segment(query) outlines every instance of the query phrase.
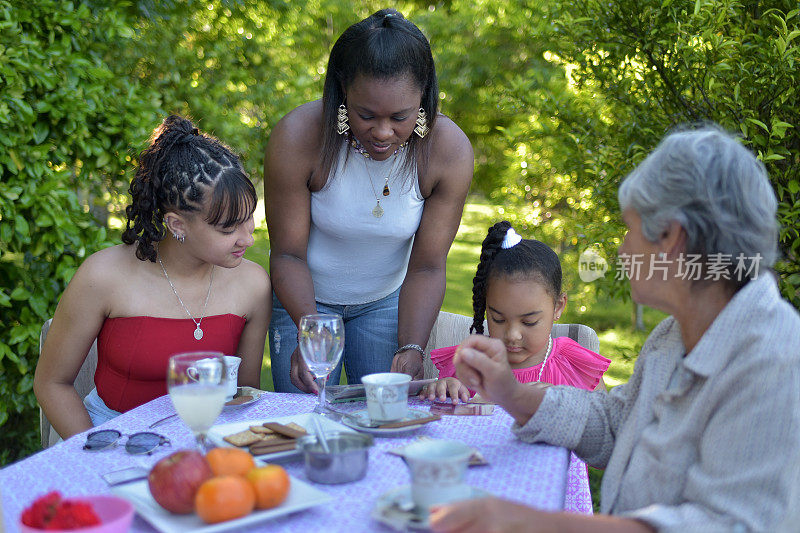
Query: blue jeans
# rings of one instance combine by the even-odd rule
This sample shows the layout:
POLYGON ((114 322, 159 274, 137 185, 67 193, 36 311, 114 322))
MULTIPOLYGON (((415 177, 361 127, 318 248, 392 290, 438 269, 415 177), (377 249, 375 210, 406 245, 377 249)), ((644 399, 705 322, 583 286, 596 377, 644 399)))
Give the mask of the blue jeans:
MULTIPOLYGON (((372 373, 389 371, 397 344, 398 301, 400 289, 395 292, 379 300, 365 304, 351 305, 341 305, 317 303, 317 312, 322 313, 331 313, 341 315, 345 325, 345 347, 342 359, 327 379, 329 384, 339 384, 343 362, 348 383, 360 383, 362 376, 372 373)), ((273 293, 273 307, 269 333, 269 342, 271 366, 274 388, 276 392, 302 392, 290 382, 290 358, 297 345, 297 327, 273 293)))
POLYGON ((89 413, 93 426, 98 426, 120 415, 121 413, 109 408, 99 396, 96 388, 93 388, 84 400, 84 404, 89 413))

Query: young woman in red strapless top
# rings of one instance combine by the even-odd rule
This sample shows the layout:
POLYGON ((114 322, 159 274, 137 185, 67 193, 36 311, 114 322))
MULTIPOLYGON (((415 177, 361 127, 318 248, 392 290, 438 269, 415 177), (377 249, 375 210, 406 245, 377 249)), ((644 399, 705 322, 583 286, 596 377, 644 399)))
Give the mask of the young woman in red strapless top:
POLYGON ((242 257, 253 240, 256 193, 237 156, 218 140, 201 132, 187 119, 170 115, 154 132, 149 145, 142 153, 129 190, 133 200, 126 209, 127 225, 121 244, 96 252, 83 262, 61 297, 37 366, 34 383, 35 395, 52 425, 63 439, 86 430, 119 412, 126 411, 166 393, 166 369, 169 356, 182 351, 213 350, 241 357, 239 384, 258 387, 266 334, 271 312, 270 279, 262 267, 242 257), (98 367, 95 376, 96 389, 83 402, 72 384, 96 337, 98 341, 98 367))

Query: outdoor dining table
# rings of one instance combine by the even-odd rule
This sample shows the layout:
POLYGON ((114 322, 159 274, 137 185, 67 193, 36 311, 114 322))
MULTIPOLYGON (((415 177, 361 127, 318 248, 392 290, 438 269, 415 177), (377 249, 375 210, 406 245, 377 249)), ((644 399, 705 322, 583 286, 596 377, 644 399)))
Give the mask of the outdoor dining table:
MULTIPOLYGON (((498 406, 493 414, 478 416, 448 416, 393 438, 376 438, 371 449, 367 474, 362 480, 344 484, 314 486, 334 497, 330 502, 252 525, 247 528, 262 531, 393 531, 389 527, 375 521, 371 516, 377 500, 383 493, 410 483, 408 469, 401 458, 387 452, 421 436, 462 441, 480 451, 489 465, 469 467, 465 479, 466 483, 496 496, 550 511, 565 510, 583 513, 592 513, 585 465, 572 459, 569 451, 559 447, 526 444, 518 440, 509 429, 514 420, 498 406)), ((0 490, 6 531, 17 531, 20 512, 36 498, 52 490, 59 490, 65 497, 109 493, 110 488, 100 475, 131 466, 149 467, 177 449, 194 447, 194 436, 179 418, 175 417, 151 430, 150 424, 175 412, 170 399, 165 395, 123 414, 98 428, 117 429, 126 435, 141 431, 155 431, 170 439, 171 447, 162 446, 151 455, 130 455, 120 446, 108 450, 93 452, 83 450, 86 433, 79 434, 0 470, 0 490)), ((268 392, 251 405, 226 407, 218 420, 218 424, 247 420, 262 421, 270 418, 311 412, 317 399, 313 395, 268 392)), ((290 475, 305 481, 302 457, 282 463, 290 475)), ((154 531, 149 523, 137 514, 131 531, 154 531)), ((364 409, 364 401, 335 405, 342 410, 364 409)), ((409 406, 427 410, 429 403, 411 397, 409 406)))

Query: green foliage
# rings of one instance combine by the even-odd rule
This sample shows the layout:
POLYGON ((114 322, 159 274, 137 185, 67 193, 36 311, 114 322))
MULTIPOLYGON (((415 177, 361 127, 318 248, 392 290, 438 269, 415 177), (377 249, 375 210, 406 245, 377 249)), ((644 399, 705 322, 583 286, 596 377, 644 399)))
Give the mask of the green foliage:
MULTIPOLYGON (((780 201, 781 243, 786 259, 779 267, 784 295, 800 304, 800 233, 796 221, 800 213, 798 65, 800 36, 796 3, 789 1, 589 0, 537 2, 530 0, 409 0, 393 4, 429 36, 439 72, 442 108, 469 136, 477 153, 474 187, 491 201, 480 207, 489 224, 506 217, 525 235, 543 239, 562 255, 574 319, 603 320, 603 329, 617 327, 628 315, 627 305, 616 306, 615 316, 592 311, 597 286, 611 299, 627 296, 627 287, 609 276, 588 285, 576 278, 578 252, 594 242, 606 258, 613 258, 623 232, 616 200, 617 184, 673 125, 710 118, 743 135, 744 141, 766 164, 780 201)), ((294 106, 320 97, 329 48, 346 27, 387 4, 377 1, 314 0, 246 2, 239 0, 43 0, 25 3, 0 0, 0 337, 0 451, 0 465, 35 441, 35 400, 30 389, 41 322, 52 314, 58 298, 80 261, 107 242, 105 215, 121 217, 135 155, 166 111, 185 114, 238 151, 255 182, 261 181, 264 143, 273 125, 294 106)), ((451 254, 461 270, 451 273, 471 279, 472 259, 486 229, 480 226, 455 244, 451 254)), ((445 306, 469 303, 469 283, 452 293, 450 276, 445 306)))
POLYGON ((96 249, 109 245, 105 230, 88 211, 93 196, 101 202, 105 182, 126 167, 125 153, 133 138, 142 136, 143 121, 151 124, 154 108, 144 102, 135 83, 118 77, 105 61, 113 48, 132 34, 126 22, 112 11, 93 12, 86 6, 63 0, 44 0, 21 5, 0 0, 0 142, 0 272, 0 465, 27 453, 36 442, 38 414, 32 388, 42 322, 52 316, 59 297, 82 260, 96 249))
POLYGON ((765 163, 778 198, 783 260, 778 266, 782 292, 796 306, 800 306, 800 238, 797 221, 800 214, 799 153, 800 85, 800 11, 794 1, 749 2, 730 0, 716 2, 680 0, 586 0, 563 3, 555 18, 561 39, 553 50, 572 77, 576 96, 593 100, 595 111, 579 121, 571 117, 563 124, 575 141, 574 158, 584 163, 575 176, 590 176, 595 183, 592 198, 596 206, 588 232, 599 242, 613 244, 621 231, 615 197, 619 179, 639 163, 665 133, 678 124, 711 120, 742 134, 743 142, 765 163), (604 229, 595 225, 603 218, 610 222, 604 229))

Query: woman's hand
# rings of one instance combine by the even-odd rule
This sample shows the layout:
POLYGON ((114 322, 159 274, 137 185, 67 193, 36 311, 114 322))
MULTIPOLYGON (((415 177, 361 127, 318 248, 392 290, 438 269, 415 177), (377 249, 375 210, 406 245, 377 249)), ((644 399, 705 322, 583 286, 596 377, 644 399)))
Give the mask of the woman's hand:
POLYGON ((552 515, 529 507, 493 497, 459 502, 448 505, 433 508, 430 514, 430 526, 432 531, 439 533, 455 532, 462 533, 492 533, 528 531, 547 531, 552 529, 552 524, 548 522, 552 515))
POLYGON ((412 379, 422 379, 424 370, 423 365, 423 357, 421 353, 413 349, 409 349, 395 355, 391 365, 390 372, 395 372, 404 373, 412 376, 412 379))
POLYGON ((458 401, 468 402, 470 397, 470 392, 458 379, 451 377, 439 379, 437 381, 427 385, 421 390, 418 396, 423 399, 445 401, 448 396, 453 399, 453 403, 458 403, 458 401))
MULTIPOLYGON (((469 191, 474 167, 473 151, 469 139, 449 118, 439 115, 429 137, 430 152, 428 160, 416 171, 420 192, 425 199, 422 215, 414 237, 405 277, 398 297, 398 313, 397 338, 399 347, 411 343, 425 347, 441 307, 445 292, 447 256, 459 227, 466 197, 469 191)), ((422 354, 403 352, 396 356, 391 366, 392 371, 404 372, 418 379, 423 377, 422 354)))
POLYGON ((551 385, 543 383, 519 383, 510 368, 505 347, 502 341, 481 335, 471 335, 457 348, 454 360, 457 378, 468 387, 478 392, 482 397, 503 407, 515 420, 520 426, 525 425, 537 410, 544 397, 546 388, 551 385))
POLYGON ((514 388, 519 385, 509 365, 506 349, 502 341, 482 335, 471 335, 458 346, 454 360, 457 378, 467 386, 475 390, 484 398, 494 403, 502 404, 509 399, 514 388))
POLYGON ((299 346, 297 346, 291 356, 290 378, 293 385, 302 391, 308 393, 318 393, 318 388, 313 375, 308 368, 300 353, 299 346))

